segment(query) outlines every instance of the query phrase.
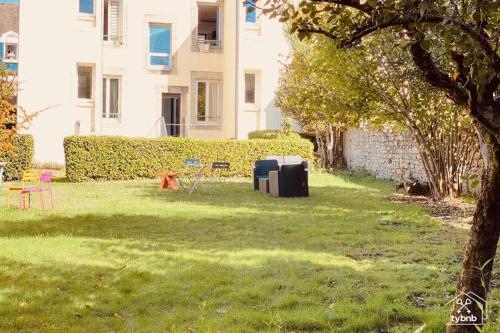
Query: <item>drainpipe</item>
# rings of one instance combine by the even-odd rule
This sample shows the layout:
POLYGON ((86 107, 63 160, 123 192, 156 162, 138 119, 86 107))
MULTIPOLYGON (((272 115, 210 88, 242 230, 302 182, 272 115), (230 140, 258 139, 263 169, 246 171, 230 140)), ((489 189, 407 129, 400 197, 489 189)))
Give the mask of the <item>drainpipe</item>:
MULTIPOLYGON (((20 0, 18 4, 18 21, 17 32, 18 36, 17 45, 17 64, 16 85, 16 92, 15 90, 16 98, 16 106, 15 104, 16 110, 16 125, 17 125, 19 121, 18 116, 19 118, 18 108, 19 110, 19 75, 21 67, 20 63, 21 63, 20 53, 21 35, 21 5, 22 1, 20 0)), ((1 181, 1 176, 0 179, 1 181)))
MULTIPOLYGON (((100 77, 95 79, 95 85, 100 87, 100 93, 97 92, 97 89, 94 93, 94 102, 95 100, 94 109, 94 120, 95 128, 94 126, 95 135, 103 135, 104 133, 102 113, 103 111, 103 93, 104 62, 104 21, 104 1, 100 1, 100 17, 95 19, 97 19, 99 23, 95 25, 99 28, 98 36, 99 40, 98 43, 100 50, 100 77)), ((96 77, 97 75, 97 64, 96 62, 96 77)), ((118 10, 124 10, 121 6, 118 10)), ((122 2, 118 3, 121 5, 122 2)), ((119 91, 122 93, 124 91, 119 91)))
POLYGON ((239 47, 240 25, 240 1, 236 1, 236 21, 235 56, 235 139, 238 139, 239 129, 238 117, 239 115, 239 47))

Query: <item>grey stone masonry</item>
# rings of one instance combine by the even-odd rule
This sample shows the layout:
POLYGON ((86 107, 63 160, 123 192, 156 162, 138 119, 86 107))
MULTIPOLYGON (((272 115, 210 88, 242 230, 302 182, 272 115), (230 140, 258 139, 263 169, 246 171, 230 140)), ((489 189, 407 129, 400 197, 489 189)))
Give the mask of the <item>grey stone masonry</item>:
POLYGON ((427 179, 418 150, 417 145, 412 136, 409 132, 376 131, 358 128, 352 128, 346 131, 344 138, 344 152, 348 169, 353 170, 365 170, 374 175, 376 178, 400 181, 417 180, 425 183, 427 179))

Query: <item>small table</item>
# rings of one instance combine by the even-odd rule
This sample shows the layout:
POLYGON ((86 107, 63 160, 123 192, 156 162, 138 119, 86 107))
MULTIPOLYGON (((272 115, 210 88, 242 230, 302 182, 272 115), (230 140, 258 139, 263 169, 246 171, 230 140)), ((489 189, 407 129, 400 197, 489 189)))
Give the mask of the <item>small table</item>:
POLYGON ((260 177, 259 180, 259 191, 263 193, 269 193, 269 178, 265 177, 260 177))
POLYGON ((162 173, 158 173, 158 176, 163 178, 162 179, 160 186, 160 190, 164 190, 170 188, 170 189, 175 191, 179 190, 180 186, 177 177, 179 175, 178 173, 170 172, 164 172, 162 173))

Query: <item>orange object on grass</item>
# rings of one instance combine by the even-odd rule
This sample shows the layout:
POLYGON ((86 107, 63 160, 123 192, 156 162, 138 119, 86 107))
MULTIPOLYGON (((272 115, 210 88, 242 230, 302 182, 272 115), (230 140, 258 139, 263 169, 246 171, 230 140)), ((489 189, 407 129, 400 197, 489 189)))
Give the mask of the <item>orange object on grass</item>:
POLYGON ((162 177, 162 180, 160 186, 160 190, 164 190, 169 188, 176 191, 179 190, 180 186, 177 177, 180 173, 168 172, 164 172, 156 174, 160 177, 162 177))

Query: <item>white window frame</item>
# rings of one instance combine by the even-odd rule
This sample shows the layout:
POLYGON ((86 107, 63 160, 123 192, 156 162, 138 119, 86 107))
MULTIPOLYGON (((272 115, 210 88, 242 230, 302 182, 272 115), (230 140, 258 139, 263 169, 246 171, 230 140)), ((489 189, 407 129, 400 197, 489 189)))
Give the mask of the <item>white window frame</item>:
MULTIPOLYGON (((108 12, 107 33, 108 31, 107 40, 103 30, 103 41, 107 43, 121 43, 123 40, 123 0, 110 0, 108 1, 108 5, 107 14, 108 12), (118 34, 115 39, 110 39, 110 26, 111 22, 110 17, 110 5, 111 1, 117 1, 118 3, 119 9, 118 16, 118 34)), ((104 8, 103 10, 103 28, 104 26, 104 8)), ((103 6, 105 5, 105 1, 103 0, 103 6)))
POLYGON ((162 22, 150 21, 147 24, 147 62, 148 68, 155 70, 171 70, 173 66, 173 58, 172 54, 173 46, 173 23, 162 22), (150 25, 162 25, 170 27, 170 53, 164 53, 150 52, 150 25), (158 56, 163 57, 168 56, 169 60, 169 65, 165 66, 166 65, 155 65, 151 64, 151 56, 158 56))
POLYGON ((257 94, 258 88, 258 73, 254 71, 245 71, 244 74, 244 90, 245 88, 244 101, 245 105, 250 106, 253 108, 256 108, 258 103, 258 92, 257 94), (254 102, 250 103, 246 101, 246 94, 247 88, 246 83, 246 75, 253 75, 254 77, 254 102))
MULTIPOLYGON (((255 7, 255 22, 253 22, 247 21, 247 5, 243 6, 244 10, 244 17, 245 25, 248 27, 256 27, 258 24, 259 20, 259 16, 257 12, 257 7, 255 7)), ((255 1, 254 2, 255 4, 255 1)))
POLYGON ((77 92, 76 96, 79 102, 82 103, 94 103, 95 99, 95 82, 96 78, 95 71, 95 65, 91 64, 80 63, 78 64, 77 65, 77 92), (79 78, 78 69, 81 67, 87 67, 91 68, 91 75, 92 73, 91 82, 91 97, 90 99, 86 98, 80 98, 78 95, 78 91, 79 87, 78 86, 79 82, 79 78))
POLYGON ((78 16, 82 19, 90 19, 92 20, 96 18, 96 0, 93 0, 93 12, 91 13, 84 13, 80 12, 79 1, 79 0, 77 2, 77 10, 78 16))
MULTIPOLYGON (((223 11, 222 4, 219 2, 211 3, 213 2, 198 2, 196 8, 197 12, 196 14, 197 18, 196 27, 196 39, 197 47, 201 49, 203 46, 198 44, 199 26, 199 9, 200 5, 204 6, 208 6, 217 7, 217 41, 216 39, 217 44, 214 46, 209 44, 209 49, 222 49, 223 39, 222 19, 223 11)), ((209 42, 212 40, 208 40, 209 42)))
POLYGON ((117 75, 103 75, 103 80, 105 82, 105 86, 103 82, 102 90, 106 89, 106 101, 103 101, 103 103, 106 103, 106 116, 104 116, 104 112, 101 112, 101 117, 104 122, 114 123, 121 122, 122 116, 122 77, 117 75), (111 110, 110 106, 111 102, 110 103, 111 92, 110 94, 111 79, 118 79, 118 118, 110 118, 110 110, 111 110))
POLYGON ((243 77, 244 85, 243 90, 243 97, 244 109, 248 111, 257 111, 259 110, 260 100, 260 78, 261 72, 257 70, 245 70, 244 73, 243 77), (254 103, 247 103, 246 100, 246 82, 245 78, 246 74, 251 74, 255 76, 255 83, 254 90, 255 88, 254 95, 255 99, 254 103))
POLYGON ((17 63, 18 61, 18 52, 19 50, 18 43, 10 42, 3 42, 3 62, 8 63, 17 63), (15 51, 16 49, 15 55, 16 55, 15 59, 8 59, 7 56, 7 48, 10 44, 11 45, 15 46, 15 51))
POLYGON ((221 81, 217 80, 206 80, 200 79, 195 81, 195 122, 202 124, 214 123, 218 124, 220 120, 220 112, 221 100, 220 96, 221 90, 221 81), (205 120, 199 120, 198 105, 198 92, 199 94, 198 87, 199 83, 205 83, 206 93, 207 96, 205 100, 205 120), (212 120, 209 119, 210 93, 210 83, 217 83, 217 97, 215 115, 216 119, 212 120))

